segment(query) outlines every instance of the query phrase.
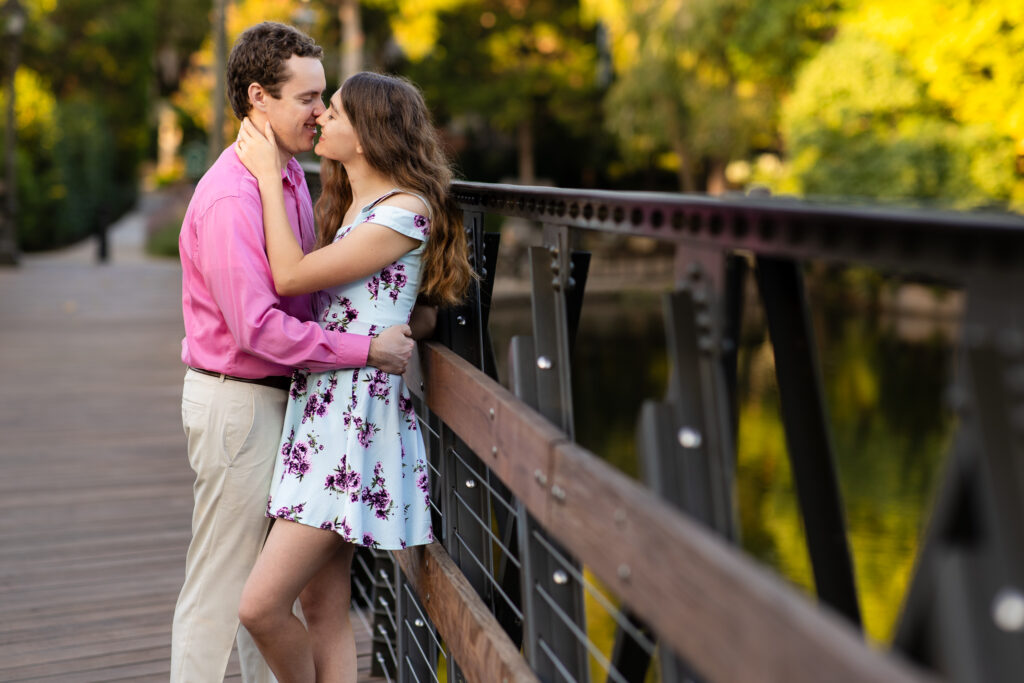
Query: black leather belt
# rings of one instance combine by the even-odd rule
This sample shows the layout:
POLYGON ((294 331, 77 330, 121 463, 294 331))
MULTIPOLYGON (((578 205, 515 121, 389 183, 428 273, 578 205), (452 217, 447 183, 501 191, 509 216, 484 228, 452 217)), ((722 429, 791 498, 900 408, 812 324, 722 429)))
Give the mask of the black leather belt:
POLYGON ((198 373, 214 377, 243 382, 284 390, 286 391, 290 389, 291 381, 291 377, 281 376, 270 376, 262 378, 246 378, 228 375, 194 367, 188 365, 188 368, 198 373))

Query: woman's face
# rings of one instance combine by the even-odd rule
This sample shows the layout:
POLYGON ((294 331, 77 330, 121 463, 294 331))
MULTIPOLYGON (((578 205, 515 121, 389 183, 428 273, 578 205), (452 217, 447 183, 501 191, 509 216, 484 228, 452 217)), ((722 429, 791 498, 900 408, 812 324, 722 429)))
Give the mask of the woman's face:
POLYGON ((315 153, 323 157, 344 163, 362 154, 362 149, 355 131, 343 109, 339 90, 332 95, 328 108, 316 119, 321 128, 320 137, 314 149, 315 153))

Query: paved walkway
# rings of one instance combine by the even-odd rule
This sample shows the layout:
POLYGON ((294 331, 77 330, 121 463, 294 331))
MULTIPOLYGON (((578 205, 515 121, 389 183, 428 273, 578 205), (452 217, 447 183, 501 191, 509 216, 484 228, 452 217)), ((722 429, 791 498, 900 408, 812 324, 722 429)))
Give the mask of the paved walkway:
MULTIPOLYGON (((24 257, 20 268, 0 268, 0 543, 0 681, 167 681, 171 615, 182 579, 190 526, 192 473, 185 458, 180 419, 181 362, 180 269, 176 261, 151 260, 143 254, 145 215, 137 212, 121 220, 110 232, 110 261, 98 266, 92 240, 64 251, 24 257)), ((369 652, 369 634, 360 633, 360 653, 369 652)), ((365 678, 370 655, 360 655, 361 680, 365 678)), ((228 680, 240 680, 233 657, 228 680)))

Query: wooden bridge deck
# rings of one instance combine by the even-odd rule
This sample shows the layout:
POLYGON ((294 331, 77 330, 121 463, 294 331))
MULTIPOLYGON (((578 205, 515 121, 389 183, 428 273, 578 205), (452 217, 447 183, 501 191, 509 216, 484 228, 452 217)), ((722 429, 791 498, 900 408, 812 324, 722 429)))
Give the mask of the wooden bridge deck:
MULTIPOLYGON (((18 269, 0 269, 0 520, 0 681, 167 681, 172 611, 182 579, 190 526, 192 474, 185 457, 180 420, 181 363, 180 278, 177 263, 148 260, 141 255, 143 222, 138 215, 122 221, 111 235, 111 263, 95 264, 93 245, 26 259, 18 269)), ((369 681, 370 635, 357 619, 360 681, 369 681)), ((240 680, 236 658, 232 657, 227 680, 240 680)))

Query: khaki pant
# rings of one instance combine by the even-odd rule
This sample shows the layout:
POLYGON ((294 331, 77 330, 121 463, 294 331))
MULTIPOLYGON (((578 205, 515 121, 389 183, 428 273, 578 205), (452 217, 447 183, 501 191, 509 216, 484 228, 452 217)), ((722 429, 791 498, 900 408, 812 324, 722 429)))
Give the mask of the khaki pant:
POLYGON ((183 387, 182 414, 190 464, 196 475, 191 540, 186 559, 186 577, 176 605, 173 624, 171 683, 220 683, 223 679, 233 644, 237 640, 244 683, 271 683, 274 679, 247 632, 239 628, 238 607, 242 588, 265 540, 269 524, 265 514, 269 488, 281 436, 287 391, 187 371, 183 387))

